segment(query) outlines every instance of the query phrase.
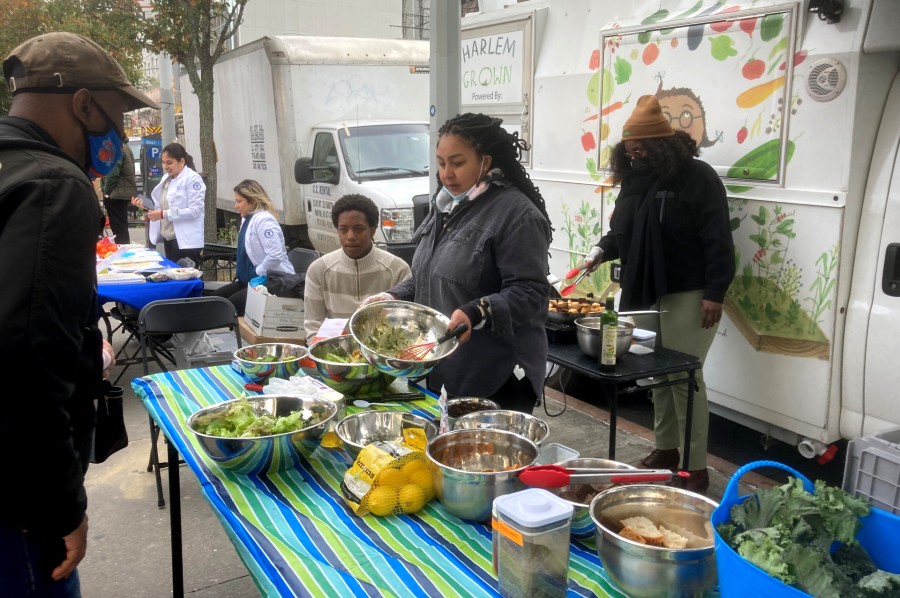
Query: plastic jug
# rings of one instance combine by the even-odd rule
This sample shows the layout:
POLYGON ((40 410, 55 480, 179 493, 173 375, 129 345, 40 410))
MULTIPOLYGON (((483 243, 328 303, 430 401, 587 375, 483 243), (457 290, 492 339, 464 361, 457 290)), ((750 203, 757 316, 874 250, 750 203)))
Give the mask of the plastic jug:
POLYGON ((494 499, 492 513, 493 561, 500 594, 505 597, 565 596, 567 591, 569 550, 570 544, 570 526, 574 508, 571 504, 543 489, 532 488, 494 499))

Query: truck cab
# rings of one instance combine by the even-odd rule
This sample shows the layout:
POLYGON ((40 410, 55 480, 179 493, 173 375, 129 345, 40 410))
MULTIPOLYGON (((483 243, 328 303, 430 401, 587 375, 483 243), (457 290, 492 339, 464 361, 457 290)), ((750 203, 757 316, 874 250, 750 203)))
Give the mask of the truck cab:
POLYGON ((308 146, 311 150, 311 156, 298 158, 295 164, 295 180, 302 185, 301 196, 306 215, 310 241, 322 253, 340 248, 338 236, 330 218, 334 201, 345 195, 358 194, 371 198, 379 208, 380 218, 375 241, 380 247, 410 262, 413 254, 412 234, 421 217, 417 219, 414 214, 424 215, 427 211, 429 185, 428 170, 430 144, 428 123, 416 121, 391 121, 385 120, 351 124, 338 122, 324 123, 313 128, 308 146))

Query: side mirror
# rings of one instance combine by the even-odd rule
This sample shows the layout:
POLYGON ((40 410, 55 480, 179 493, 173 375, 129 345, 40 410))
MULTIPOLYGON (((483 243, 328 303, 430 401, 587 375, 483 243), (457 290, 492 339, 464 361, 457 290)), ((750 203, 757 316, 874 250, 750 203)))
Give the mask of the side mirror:
POLYGON ((307 157, 296 159, 294 169, 294 178, 300 184, 326 183, 327 184, 338 184, 340 180, 340 166, 336 162, 334 165, 323 167, 316 167, 312 166, 312 159, 307 157))

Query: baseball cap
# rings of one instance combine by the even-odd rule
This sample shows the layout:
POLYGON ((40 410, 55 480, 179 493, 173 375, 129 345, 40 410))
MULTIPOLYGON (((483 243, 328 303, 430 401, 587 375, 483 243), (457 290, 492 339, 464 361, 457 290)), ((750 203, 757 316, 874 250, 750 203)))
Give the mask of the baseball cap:
POLYGON ((21 92, 56 93, 73 93, 81 89, 118 91, 127 97, 127 111, 145 107, 160 109, 158 104, 132 86, 120 64, 93 41, 80 35, 68 32, 53 32, 34 37, 17 46, 3 62, 3 72, 12 95, 21 92))

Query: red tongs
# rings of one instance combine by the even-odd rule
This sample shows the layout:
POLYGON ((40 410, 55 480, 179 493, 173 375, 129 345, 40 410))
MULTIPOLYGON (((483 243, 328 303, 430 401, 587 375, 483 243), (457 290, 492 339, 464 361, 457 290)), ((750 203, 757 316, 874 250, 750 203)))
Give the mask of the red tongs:
POLYGON ((568 280, 576 276, 578 277, 573 282, 561 289, 560 294, 561 296, 565 297, 571 294, 575 289, 578 283, 589 273, 586 265, 582 265, 582 266, 574 268, 567 273, 565 279, 568 280))
POLYGON ((522 471, 519 476, 520 481, 528 486, 542 488, 559 488, 571 485, 586 484, 606 484, 654 482, 658 481, 667 482, 674 476, 687 479, 691 475, 684 471, 680 471, 674 474, 668 469, 649 470, 635 469, 612 469, 582 468, 570 469, 557 465, 542 465, 527 468, 522 471))

